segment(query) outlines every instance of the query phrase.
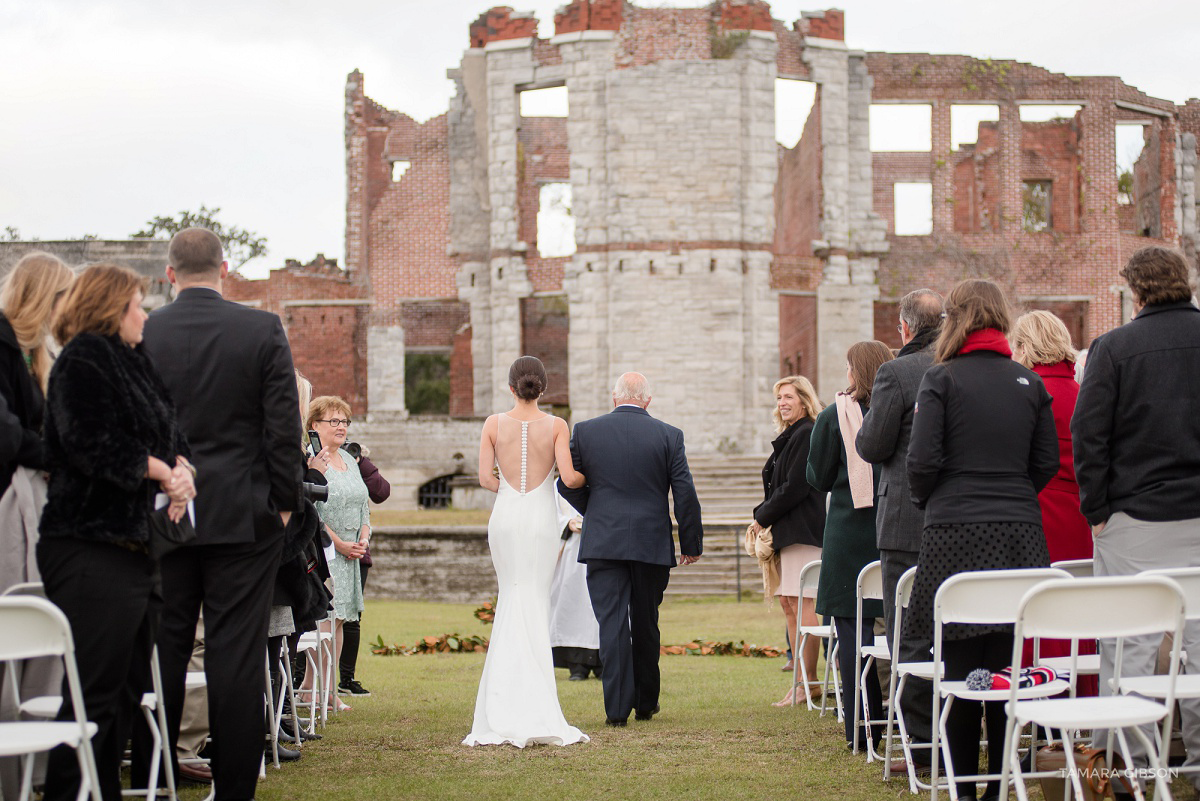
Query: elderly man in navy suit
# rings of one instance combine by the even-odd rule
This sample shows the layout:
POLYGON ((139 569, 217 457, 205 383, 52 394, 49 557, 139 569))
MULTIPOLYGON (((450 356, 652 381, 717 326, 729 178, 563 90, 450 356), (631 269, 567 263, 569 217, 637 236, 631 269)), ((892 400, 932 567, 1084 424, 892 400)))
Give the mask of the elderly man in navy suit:
POLYGON ((606 724, 624 727, 632 710, 637 720, 648 720, 657 712, 660 687, 658 610, 672 569, 676 563, 668 496, 673 495, 682 565, 694 563, 702 553, 701 511, 686 458, 683 432, 651 417, 646 410, 652 398, 644 375, 634 372, 622 374, 613 389, 613 412, 575 425, 570 446, 575 467, 587 476, 587 486, 572 491, 559 481, 558 490, 584 517, 579 561, 586 564, 589 595, 599 624, 606 724))

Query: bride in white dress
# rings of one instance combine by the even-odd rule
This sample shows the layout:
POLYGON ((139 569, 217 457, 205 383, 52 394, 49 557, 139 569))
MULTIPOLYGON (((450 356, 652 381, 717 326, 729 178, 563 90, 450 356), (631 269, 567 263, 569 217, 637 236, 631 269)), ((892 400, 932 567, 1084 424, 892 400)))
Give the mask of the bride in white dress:
POLYGON ((543 364, 534 357, 523 356, 510 367, 509 381, 515 402, 512 411, 488 417, 481 436, 479 475, 480 485, 498 494, 488 525, 489 545, 499 587, 493 630, 477 695, 473 726, 463 745, 511 744, 520 747, 533 743, 563 745, 589 741, 588 736, 566 722, 558 700, 550 641, 550 590, 560 542, 552 472, 556 462, 564 483, 573 488, 584 485, 584 476, 572 468, 567 424, 561 419, 541 412, 536 405, 547 384, 543 364))

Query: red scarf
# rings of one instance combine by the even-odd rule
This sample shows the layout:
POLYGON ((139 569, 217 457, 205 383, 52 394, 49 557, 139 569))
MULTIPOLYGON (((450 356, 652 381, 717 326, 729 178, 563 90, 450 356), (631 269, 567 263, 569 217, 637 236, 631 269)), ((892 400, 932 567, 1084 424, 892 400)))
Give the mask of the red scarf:
POLYGON ((958 350, 956 355, 962 355, 977 351, 993 351, 1001 354, 1006 357, 1011 358, 1012 352, 1006 337, 1000 330, 993 328, 986 328, 971 332, 967 336, 962 347, 958 350))

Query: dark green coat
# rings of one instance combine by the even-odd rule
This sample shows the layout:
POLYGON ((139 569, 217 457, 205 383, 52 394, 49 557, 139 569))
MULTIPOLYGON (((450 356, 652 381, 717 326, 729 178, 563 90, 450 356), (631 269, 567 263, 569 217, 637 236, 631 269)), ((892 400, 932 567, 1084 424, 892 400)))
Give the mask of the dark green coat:
MULTIPOLYGON (((876 543, 876 510, 874 506, 861 509, 854 509, 849 483, 845 448, 839 426, 836 405, 830 405, 819 414, 812 431, 806 479, 815 489, 829 493, 830 502, 825 526, 820 580, 816 605, 817 614, 853 618, 856 614, 856 586, 858 574, 864 566, 880 558, 876 543)), ((881 601, 866 601, 864 605, 864 617, 882 617, 884 613, 881 601)), ((875 466, 873 478, 877 490, 880 470, 875 466)))

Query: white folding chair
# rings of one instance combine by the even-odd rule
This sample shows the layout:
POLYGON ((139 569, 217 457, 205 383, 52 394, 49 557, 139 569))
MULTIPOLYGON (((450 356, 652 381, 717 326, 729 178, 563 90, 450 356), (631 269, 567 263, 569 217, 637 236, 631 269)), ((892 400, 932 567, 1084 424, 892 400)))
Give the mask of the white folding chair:
POLYGON ((891 652, 886 636, 874 637, 870 644, 862 643, 863 609, 864 600, 883 600, 883 578, 881 562, 877 560, 864 566, 857 577, 856 586, 856 622, 855 637, 856 669, 854 679, 854 706, 852 730, 855 734, 852 752, 858 754, 858 734, 861 728, 867 730, 867 763, 883 758, 876 752, 870 733, 870 724, 883 724, 883 719, 874 720, 870 718, 866 695, 866 681, 867 671, 875 669, 875 661, 891 659, 891 652))
MULTIPOLYGON (((946 579, 936 593, 934 605, 934 662, 943 664, 943 629, 946 624, 1009 624, 1016 620, 1021 600, 1029 589, 1049 579, 1071 579, 1067 572, 1051 568, 973 571, 955 574, 946 579)), ((933 677, 933 740, 931 758, 931 798, 936 799, 938 791, 939 755, 945 759, 946 781, 952 800, 958 801, 956 782, 961 780, 990 781, 1000 779, 1002 774, 979 774, 955 775, 947 740, 946 724, 955 699, 974 702, 1005 701, 1011 696, 1007 690, 970 690, 965 680, 948 681, 943 678, 943 671, 935 671, 933 677)), ((1057 679, 1048 683, 1015 690, 1018 698, 1044 698, 1068 691, 1071 686, 1065 681, 1057 679)), ((1013 663, 1019 671, 1020 648, 1013 663)))
MULTIPOLYGON (((831 671, 831 664, 835 658, 837 644, 833 625, 824 624, 807 626, 801 624, 801 613, 797 608, 796 627, 792 637, 793 657, 793 669, 792 706, 796 705, 796 690, 803 686, 806 706, 810 711, 815 708, 810 695, 811 686, 816 683, 815 677, 810 679, 802 656, 806 642, 811 638, 816 638, 824 641, 826 654, 824 675, 821 685, 823 689, 820 710, 822 717, 827 709, 827 696, 832 682, 838 714, 841 720, 841 686, 836 671, 831 671)), ((813 560, 802 569, 799 579, 799 591, 798 602, 801 603, 806 589, 816 589, 819 584, 821 560, 813 560)))
POLYGON ((1093 576, 1093 559, 1090 558, 1086 559, 1062 560, 1051 563, 1051 567, 1063 570, 1075 577, 1085 578, 1089 578, 1093 576))
MULTIPOLYGON (((1163 569, 1143 571, 1140 576, 1164 576, 1175 581, 1184 592, 1186 621, 1193 622, 1200 620, 1200 568, 1163 569)), ((1175 685, 1175 700, 1200 699, 1200 654, 1189 654, 1184 650, 1180 650, 1179 657, 1181 666, 1186 672, 1178 676, 1175 685)), ((1158 700, 1165 700, 1170 678, 1164 675, 1122 677, 1115 688, 1121 694, 1134 694, 1158 700)), ((1200 766, 1180 766, 1176 768, 1179 773, 1200 771, 1200 766)), ((1177 641, 1172 645, 1176 649, 1180 649, 1181 644, 1177 641)))
POLYGON ((82 801, 90 795, 95 801, 101 800, 97 770, 91 740, 97 731, 97 726, 87 720, 75 655, 70 625, 64 614, 52 603, 42 598, 25 596, 0 596, 0 630, 5 633, 0 639, 0 661, 11 662, 43 656, 59 656, 63 662, 75 720, 70 722, 22 721, 0 723, 0 756, 25 756, 20 799, 29 799, 32 793, 33 755, 60 745, 66 745, 76 749, 81 779, 77 798, 82 801))
MULTIPOLYGON (((1124 637, 1174 632, 1175 643, 1180 642, 1185 614, 1184 594, 1178 583, 1162 575, 1050 580, 1029 590, 1021 603, 1015 628, 1014 659, 1020 659, 1022 637, 1072 639, 1095 638, 1117 638, 1113 685, 1120 688, 1124 637)), ((1001 796, 1006 798, 1010 772, 1020 801, 1028 800, 1016 742, 1019 729, 1032 724, 1060 732, 1066 754, 1074 752, 1070 731, 1109 729, 1108 764, 1112 765, 1112 734, 1114 729, 1127 767, 1134 765, 1124 730, 1130 729, 1145 748, 1156 784, 1155 801, 1171 801, 1169 777, 1161 756, 1139 727, 1162 722, 1163 743, 1169 743, 1179 663, 1179 647, 1172 648, 1163 702, 1125 694, 1093 698, 1052 698, 1023 701, 1015 689, 1008 692, 1008 720, 1006 726, 1004 768, 1001 775, 1001 796)), ((1084 797, 1078 769, 1069 772, 1076 799, 1084 797)), ((1129 782, 1136 798, 1144 799, 1138 781, 1129 782)))
MULTIPOLYGON (((1073 663, 1070 656, 1056 657, 1039 657, 1038 664, 1045 667, 1049 667, 1060 673, 1069 672, 1073 678, 1086 675, 1099 675, 1100 667, 1100 656, 1097 648, 1095 653, 1087 654, 1079 654, 1073 663)), ((1052 562, 1051 567, 1063 570, 1078 578, 1091 578, 1093 574, 1093 559, 1076 559, 1052 562)), ((1077 690, 1076 682, 1072 680, 1072 694, 1077 690)))
MULTIPOLYGON (((911 793, 915 794, 924 789, 930 789, 930 784, 919 780, 912 752, 914 748, 929 749, 932 744, 924 743, 914 745, 909 737, 900 705, 905 685, 910 677, 932 681, 935 665, 934 661, 904 662, 893 658, 890 671, 888 715, 885 732, 886 733, 884 781, 891 779, 891 758, 893 751, 893 729, 898 728, 902 753, 905 760, 911 793)), ((908 608, 917 569, 915 565, 904 572, 898 581, 896 590, 892 653, 899 656, 904 616, 908 608)))

